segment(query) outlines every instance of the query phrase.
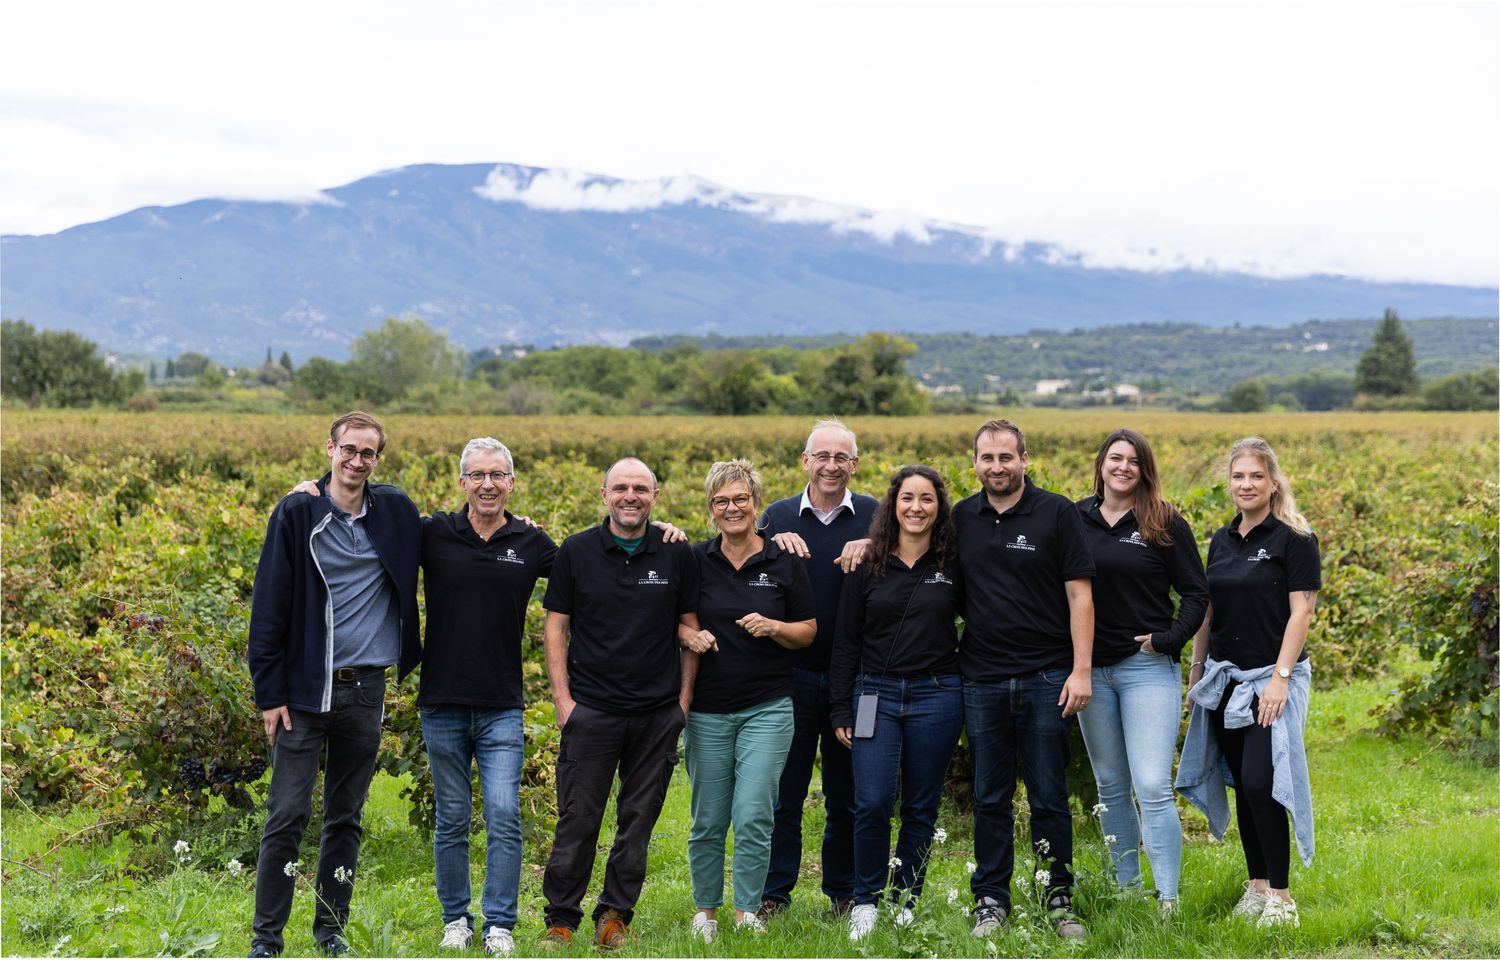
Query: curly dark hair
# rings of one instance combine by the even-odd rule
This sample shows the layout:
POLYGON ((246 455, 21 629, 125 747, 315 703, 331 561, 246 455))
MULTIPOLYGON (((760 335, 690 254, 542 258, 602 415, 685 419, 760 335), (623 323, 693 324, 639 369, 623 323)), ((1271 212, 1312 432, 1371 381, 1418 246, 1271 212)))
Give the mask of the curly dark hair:
POLYGON ((884 576, 891 557, 897 553, 899 545, 900 525, 896 515, 896 499, 905 481, 913 477, 922 477, 931 483, 937 495, 937 515, 934 521, 930 548, 941 571, 955 556, 955 537, 951 513, 951 503, 946 484, 939 472, 926 465, 914 464, 901 467, 893 474, 888 489, 880 501, 871 521, 868 535, 870 540, 868 559, 873 577, 884 576))

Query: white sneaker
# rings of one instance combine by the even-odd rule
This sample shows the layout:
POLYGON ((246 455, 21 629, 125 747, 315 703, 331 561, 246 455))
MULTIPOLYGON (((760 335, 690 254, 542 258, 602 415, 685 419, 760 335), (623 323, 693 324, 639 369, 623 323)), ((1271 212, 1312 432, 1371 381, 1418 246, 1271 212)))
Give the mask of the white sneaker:
POLYGON ((873 904, 857 904, 852 907, 850 914, 848 939, 853 943, 861 940, 872 932, 878 922, 878 907, 873 904))
POLYGON ((1257 925, 1261 927, 1290 926, 1295 928, 1301 926, 1295 901, 1288 900, 1284 901, 1278 897, 1272 896, 1267 901, 1261 915, 1257 921, 1257 925))
POLYGON ((509 956, 514 951, 514 942, 511 930, 498 926, 491 926, 485 931, 484 940, 484 949, 487 955, 494 956, 509 956))
POLYGON ((700 940, 707 945, 715 941, 718 929, 717 920, 698 912, 694 912, 691 924, 691 936, 695 939, 700 940))
POLYGON ((910 908, 902 908, 896 915, 894 919, 895 926, 900 927, 906 927, 911 925, 915 920, 913 912, 910 908))
POLYGON ((1269 894, 1255 890, 1247 880, 1244 893, 1232 911, 1232 916, 1251 917, 1259 917, 1263 914, 1268 900, 1272 899, 1269 894))
POLYGON ((469 920, 465 917, 460 917, 445 924, 443 936, 440 944, 440 948, 462 950, 468 948, 472 938, 472 931, 469 920))
POLYGON ((735 922, 735 933, 749 933, 762 934, 766 933, 768 928, 765 920, 753 912, 748 912, 735 922))

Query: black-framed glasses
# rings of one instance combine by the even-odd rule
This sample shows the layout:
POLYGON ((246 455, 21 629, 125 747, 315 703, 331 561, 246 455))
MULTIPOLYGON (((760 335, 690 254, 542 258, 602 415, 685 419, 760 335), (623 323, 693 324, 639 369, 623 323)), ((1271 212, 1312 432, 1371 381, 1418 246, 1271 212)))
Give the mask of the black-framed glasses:
POLYGON ((358 457, 363 463, 377 463, 381 456, 377 451, 368 448, 362 449, 357 448, 351 444, 340 444, 337 448, 345 461, 358 457))
POLYGON ((808 454, 808 458, 815 463, 824 464, 831 462, 841 467, 847 466, 855 461, 858 457, 852 457, 843 453, 831 453, 823 451, 820 452, 808 454))
POLYGON ((492 471, 476 471, 465 472, 464 476, 472 483, 479 484, 488 479, 496 484, 502 483, 513 475, 511 472, 498 470, 492 471))
POLYGON ((739 494, 732 497, 726 497, 720 496, 711 498, 709 502, 712 509, 719 511, 727 510, 730 505, 742 510, 750 506, 753 501, 751 496, 747 494, 739 494))

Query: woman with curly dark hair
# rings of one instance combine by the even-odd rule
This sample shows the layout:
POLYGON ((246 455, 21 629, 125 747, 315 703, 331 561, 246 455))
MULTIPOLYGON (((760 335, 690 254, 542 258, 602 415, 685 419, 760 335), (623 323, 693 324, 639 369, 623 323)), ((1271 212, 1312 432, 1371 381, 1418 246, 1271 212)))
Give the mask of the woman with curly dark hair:
POLYGON ((960 609, 950 499, 943 478, 929 466, 909 464, 896 472, 872 519, 865 562, 844 579, 830 673, 831 719, 840 741, 851 747, 855 789, 854 905, 850 915, 850 941, 862 940, 875 926, 881 894, 888 884, 896 893, 897 924, 910 921, 910 904, 921 893, 948 764, 963 727, 962 687, 958 672, 955 614, 960 609), (901 824, 894 857, 890 856, 890 823, 899 792, 901 824))

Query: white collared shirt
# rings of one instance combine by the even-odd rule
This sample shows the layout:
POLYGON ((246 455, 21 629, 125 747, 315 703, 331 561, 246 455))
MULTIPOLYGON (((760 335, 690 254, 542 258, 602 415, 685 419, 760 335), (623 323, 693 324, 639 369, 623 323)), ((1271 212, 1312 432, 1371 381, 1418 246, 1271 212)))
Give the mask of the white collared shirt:
POLYGON ((809 487, 805 487, 803 492, 799 509, 799 513, 811 510, 819 521, 825 525, 830 524, 845 508, 853 514, 854 510, 851 492, 846 488, 841 502, 830 511, 825 512, 817 508, 811 501, 808 491, 809 487))

